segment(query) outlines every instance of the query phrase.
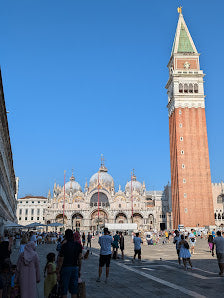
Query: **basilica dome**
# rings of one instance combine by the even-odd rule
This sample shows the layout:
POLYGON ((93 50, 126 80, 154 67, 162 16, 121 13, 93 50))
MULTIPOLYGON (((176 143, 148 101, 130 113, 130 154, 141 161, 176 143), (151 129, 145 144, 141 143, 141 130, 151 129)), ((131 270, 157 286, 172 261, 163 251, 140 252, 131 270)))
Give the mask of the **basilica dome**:
POLYGON ((98 186, 98 178, 99 180, 99 184, 104 187, 107 188, 115 187, 114 186, 114 181, 111 175, 106 172, 108 171, 107 168, 103 165, 105 164, 101 164, 101 166, 98 172, 91 176, 93 177, 90 178, 89 185, 92 189, 93 188, 98 186))
POLYGON ((133 173, 132 180, 132 181, 127 182, 126 187, 125 185, 125 190, 129 192, 131 192, 131 187, 133 192, 134 189, 135 190, 139 192, 142 190, 142 185, 138 180, 137 182, 136 177, 133 173))
POLYGON ((67 194, 70 194, 70 192, 74 193, 78 191, 82 191, 81 187, 79 183, 75 181, 75 176, 74 178, 73 173, 70 179, 70 181, 65 184, 65 190, 67 194))

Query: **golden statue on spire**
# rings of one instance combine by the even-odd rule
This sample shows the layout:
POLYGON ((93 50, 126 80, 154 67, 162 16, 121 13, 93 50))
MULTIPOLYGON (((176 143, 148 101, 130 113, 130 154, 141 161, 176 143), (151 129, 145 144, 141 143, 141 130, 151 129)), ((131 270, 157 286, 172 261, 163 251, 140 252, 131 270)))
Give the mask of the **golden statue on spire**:
POLYGON ((181 6, 177 8, 178 13, 181 14, 182 14, 182 7, 181 6))

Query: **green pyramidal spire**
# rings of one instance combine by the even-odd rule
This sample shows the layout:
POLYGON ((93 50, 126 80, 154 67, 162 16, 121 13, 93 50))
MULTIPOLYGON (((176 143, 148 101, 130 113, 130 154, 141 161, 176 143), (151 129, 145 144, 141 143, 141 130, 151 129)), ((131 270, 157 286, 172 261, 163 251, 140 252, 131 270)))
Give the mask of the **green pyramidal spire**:
POLYGON ((176 31, 175 37, 171 54, 176 53, 197 53, 196 47, 195 46, 188 29, 183 17, 182 13, 180 13, 176 31))
POLYGON ((179 41, 178 50, 177 52, 179 53, 183 52, 188 53, 194 53, 194 51, 188 36, 182 23, 181 26, 179 41))

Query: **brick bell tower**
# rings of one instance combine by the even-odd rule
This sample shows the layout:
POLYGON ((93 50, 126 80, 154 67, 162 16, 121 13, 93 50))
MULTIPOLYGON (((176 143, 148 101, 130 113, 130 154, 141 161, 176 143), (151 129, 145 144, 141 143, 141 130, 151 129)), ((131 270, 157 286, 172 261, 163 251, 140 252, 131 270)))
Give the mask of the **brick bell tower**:
POLYGON ((200 68, 199 59, 199 55, 187 27, 182 14, 182 7, 178 8, 179 18, 172 50, 170 60, 168 64, 169 72, 169 79, 166 86, 168 97, 168 105, 170 144, 171 182, 173 221, 173 227, 177 228, 180 223, 186 227, 201 227, 214 225, 214 215, 211 180, 209 157, 205 110, 205 101, 203 81, 204 74, 200 68))

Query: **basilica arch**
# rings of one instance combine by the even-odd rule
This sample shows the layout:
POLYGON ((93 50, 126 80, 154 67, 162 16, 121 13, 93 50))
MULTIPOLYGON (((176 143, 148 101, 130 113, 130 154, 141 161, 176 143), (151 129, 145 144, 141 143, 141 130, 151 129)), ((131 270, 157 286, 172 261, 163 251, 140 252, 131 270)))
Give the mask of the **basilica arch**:
POLYGON ((138 229, 144 228, 143 227, 143 222, 144 224, 143 217, 140 213, 134 213, 133 216, 133 223, 137 223, 137 225, 138 229))
POLYGON ((78 213, 74 213, 71 218, 71 222, 72 230, 80 231, 81 228, 82 230, 83 224, 83 218, 82 214, 78 213))
POLYGON ((128 222, 127 217, 125 214, 126 213, 121 212, 117 214, 115 218, 115 223, 127 223, 128 222))
MULTIPOLYGON (((102 207, 109 207, 109 201, 108 197, 104 192, 100 191, 99 194, 99 206, 102 207)), ((91 197, 90 201, 90 205, 91 207, 98 206, 98 192, 95 192, 91 197)))
MULTIPOLYGON (((55 223, 56 222, 63 224, 63 214, 58 214, 55 219, 55 223)), ((67 217, 68 216, 64 215, 64 222, 65 226, 67 223, 67 217)))
POLYGON ((91 227, 90 227, 92 231, 96 231, 99 227, 100 228, 104 227, 106 222, 108 222, 108 216, 105 210, 100 209, 99 212, 99 219, 98 216, 98 210, 94 210, 91 214, 91 227))

